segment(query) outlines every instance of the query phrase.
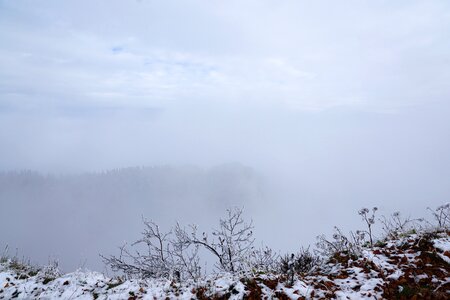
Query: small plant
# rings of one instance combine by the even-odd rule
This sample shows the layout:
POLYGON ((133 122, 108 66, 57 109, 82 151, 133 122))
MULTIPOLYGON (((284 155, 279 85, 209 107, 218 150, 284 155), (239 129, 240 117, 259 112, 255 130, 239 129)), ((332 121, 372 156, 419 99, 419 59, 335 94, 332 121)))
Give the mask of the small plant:
POLYGON ((311 272, 321 263, 321 259, 316 255, 311 252, 309 248, 301 248, 300 251, 295 254, 286 255, 280 258, 279 265, 279 271, 283 274, 287 275, 289 284, 292 285, 293 283, 295 273, 296 274, 307 274, 311 272))
POLYGON ((375 223, 375 216, 376 212, 378 209, 377 207, 373 207, 370 215, 370 211, 368 208, 364 208, 360 209, 358 213, 366 224, 368 230, 363 232, 368 234, 370 247, 373 247, 373 238, 372 227, 375 223))
POLYGON ((0 262, 9 269, 14 271, 18 276, 18 278, 25 279, 37 275, 40 270, 37 266, 31 264, 30 260, 23 257, 21 259, 18 257, 17 248, 16 253, 13 257, 10 257, 8 253, 10 247, 6 246, 0 258, 0 262))
POLYGON ((418 231, 416 230, 422 227, 421 223, 425 220, 421 218, 417 219, 412 219, 408 217, 406 218, 401 216, 400 212, 396 211, 387 218, 383 216, 379 219, 383 226, 383 230, 385 234, 387 239, 395 239, 403 235, 413 234, 418 231))
POLYGON ((59 264, 58 260, 54 259, 51 259, 47 265, 43 267, 42 268, 37 274, 39 276, 44 278, 44 281, 50 281, 61 276, 61 272, 59 268, 59 264))
POLYGON ((344 234, 342 232, 337 226, 334 227, 335 231, 331 240, 327 239, 325 235, 317 236, 318 241, 316 244, 319 254, 325 257, 332 257, 338 254, 342 254, 347 255, 353 257, 360 257, 362 249, 365 239, 365 232, 363 231, 350 232, 350 236, 348 237, 344 234))
POLYGON ((265 273, 274 272, 277 270, 279 262, 279 255, 270 248, 266 246, 264 246, 258 249, 254 249, 250 252, 249 259, 248 264, 249 262, 249 268, 255 273, 265 273))
POLYGON ((1 256, 0 257, 0 263, 7 263, 8 261, 8 249, 9 249, 8 245, 6 245, 1 256))
POLYGON ((292 254, 283 256, 280 261, 280 269, 281 273, 286 275, 287 277, 288 284, 291 285, 294 283, 294 277, 296 273, 295 270, 295 255, 293 252, 292 254))
POLYGON ((440 230, 448 230, 450 223, 450 203, 446 203, 446 204, 439 206, 435 209, 434 210, 428 207, 427 210, 429 210, 437 223, 437 229, 440 230))

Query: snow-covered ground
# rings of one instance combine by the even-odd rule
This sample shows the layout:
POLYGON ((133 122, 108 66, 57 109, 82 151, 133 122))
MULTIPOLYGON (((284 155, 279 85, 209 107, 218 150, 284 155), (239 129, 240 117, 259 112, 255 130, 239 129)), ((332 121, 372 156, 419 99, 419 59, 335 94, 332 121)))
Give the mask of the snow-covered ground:
POLYGON ((32 268, 19 268, 10 261, 5 261, 0 264, 0 299, 55 299, 59 298, 66 299, 393 299, 450 299, 450 238, 448 232, 432 233, 425 233, 408 235, 398 239, 389 241, 382 246, 363 250, 361 257, 353 260, 346 255, 338 255, 309 275, 298 275, 293 284, 289 285, 285 276, 274 274, 235 276, 229 274, 215 275, 197 282, 178 283, 168 280, 122 280, 115 278, 109 278, 98 272, 80 271, 53 277, 47 271, 33 272, 32 268))

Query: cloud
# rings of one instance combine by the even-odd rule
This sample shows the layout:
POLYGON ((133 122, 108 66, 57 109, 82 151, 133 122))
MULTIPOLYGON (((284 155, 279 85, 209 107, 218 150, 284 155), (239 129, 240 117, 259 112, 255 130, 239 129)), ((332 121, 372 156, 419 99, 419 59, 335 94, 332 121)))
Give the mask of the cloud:
POLYGON ((0 79, 3 101, 11 101, 11 94, 28 94, 27 98, 39 98, 37 105, 52 105, 53 101, 76 103, 92 102, 128 106, 165 106, 175 102, 195 101, 199 98, 211 101, 251 102, 255 105, 283 105, 296 110, 321 110, 342 106, 363 109, 393 110, 401 106, 422 103, 425 98, 441 101, 449 95, 445 85, 449 79, 447 55, 450 49, 448 41, 448 6, 443 2, 428 3, 412 2, 390 5, 386 3, 367 6, 354 2, 349 6, 332 3, 299 4, 294 2, 279 4, 271 1, 223 4, 198 2, 160 4, 150 1, 124 3, 113 1, 95 3, 78 1, 61 4, 53 0, 39 6, 31 2, 3 3, 0 35, 3 40, 0 79))
MULTIPOLYGON (((130 2, 104 1, 93 3, 89 1, 48 1, 38 4, 31 1, 2 1, 0 13, 0 120, 0 138, 11 147, 10 152, 4 150, 1 166, 46 168, 52 157, 59 158, 57 164, 70 169, 70 146, 78 158, 75 167, 104 167, 131 164, 180 161, 217 163, 245 159, 271 157, 272 146, 281 152, 297 153, 300 146, 291 144, 292 135, 307 140, 315 131, 298 133, 309 113, 323 115, 327 125, 328 111, 350 114, 403 114, 412 109, 419 111, 432 103, 436 110, 448 107, 450 72, 448 56, 450 52, 448 5, 445 1, 429 3, 418 2, 378 3, 363 4, 356 1, 348 4, 321 2, 308 3, 264 1, 236 2, 169 1, 162 3, 151 1, 130 2), (120 149, 102 157, 103 163, 93 164, 93 153, 100 153, 106 149, 120 149), (32 143, 39 143, 38 152, 29 151, 32 143), (71 142, 65 130, 79 138, 71 142), (264 142, 268 138, 276 142, 267 147, 264 142), (68 142, 67 146, 59 145, 58 140, 68 142), (178 148, 185 149, 185 153, 175 153, 178 148), (10 135, 10 128, 14 128, 16 135, 10 135), (59 156, 46 155, 58 151, 59 156), (263 139, 260 130, 267 132, 263 139), (203 149, 211 149, 206 156, 203 149)), ((339 131, 343 124, 333 124, 339 131)))

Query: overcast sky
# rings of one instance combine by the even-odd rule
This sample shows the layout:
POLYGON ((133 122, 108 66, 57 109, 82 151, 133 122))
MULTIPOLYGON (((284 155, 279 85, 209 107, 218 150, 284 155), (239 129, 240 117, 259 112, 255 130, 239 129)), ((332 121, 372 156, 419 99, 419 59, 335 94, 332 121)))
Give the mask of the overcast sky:
MULTIPOLYGON (((450 4, 445 1, 244 1, 0 1, 0 138, 2 145, 0 152, 0 169, 28 168, 53 171, 70 171, 154 163, 180 163, 211 164, 234 160, 248 162, 288 158, 302 160, 305 149, 321 150, 329 140, 318 136, 325 130, 348 133, 369 128, 381 136, 401 127, 412 135, 419 130, 436 129, 447 147, 447 123, 436 125, 435 114, 445 118, 449 109, 450 83, 450 4), (419 114, 407 125, 385 123, 400 121, 415 113, 419 114)), ((354 146, 359 146, 355 136, 354 146)))
POLYGON ((152 1, 12 1, 0 0, 0 170, 32 169, 43 172, 70 173, 142 165, 189 164, 207 167, 230 162, 238 162, 253 168, 267 177, 270 184, 277 187, 278 214, 286 226, 295 218, 299 226, 307 226, 312 218, 300 219, 302 208, 315 207, 306 214, 317 216, 321 209, 327 208, 325 216, 329 222, 339 222, 334 213, 348 210, 351 215, 358 207, 371 205, 416 212, 449 200, 450 190, 450 1, 152 1))

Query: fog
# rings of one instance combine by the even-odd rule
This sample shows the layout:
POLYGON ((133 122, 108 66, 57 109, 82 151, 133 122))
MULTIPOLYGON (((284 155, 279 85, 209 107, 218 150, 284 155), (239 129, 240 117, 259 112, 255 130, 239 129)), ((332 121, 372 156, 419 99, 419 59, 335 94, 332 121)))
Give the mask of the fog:
POLYGON ((246 219, 254 219, 256 238, 277 250, 288 251, 313 243, 316 235, 331 232, 335 224, 347 230, 360 226, 357 210, 362 207, 379 206, 381 215, 400 210, 406 215, 425 216, 427 206, 433 207, 448 201, 450 194, 450 87, 450 5, 446 1, 348 2, 247 1, 143 1, 41 1, 0 1, 0 246, 8 245, 39 263, 45 263, 49 256, 58 256, 64 269, 71 270, 83 265, 101 271, 102 265, 97 253, 113 253, 123 241, 132 241, 139 237, 142 216, 156 221, 168 228, 176 222, 197 223, 205 230, 213 228, 226 208, 235 205, 245 207, 246 219))
POLYGON ((10 172, 0 175, 0 196, 7 201, 1 204, 7 207, 0 214, 0 225, 6 229, 2 235, 2 242, 17 246, 21 254, 43 263, 56 258, 66 270, 73 270, 80 267, 87 267, 103 271, 103 265, 99 257, 99 253, 106 255, 118 252, 116 248, 126 241, 131 243, 138 239, 143 229, 143 218, 152 220, 167 231, 178 222, 185 225, 195 224, 209 230, 211 225, 220 218, 228 207, 255 206, 255 198, 263 204, 263 180, 250 169, 237 164, 226 164, 206 170, 191 166, 175 167, 166 166, 160 167, 130 168, 78 175, 44 176, 34 172, 10 172))

